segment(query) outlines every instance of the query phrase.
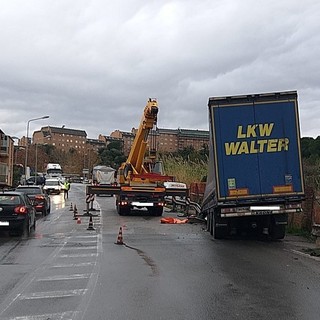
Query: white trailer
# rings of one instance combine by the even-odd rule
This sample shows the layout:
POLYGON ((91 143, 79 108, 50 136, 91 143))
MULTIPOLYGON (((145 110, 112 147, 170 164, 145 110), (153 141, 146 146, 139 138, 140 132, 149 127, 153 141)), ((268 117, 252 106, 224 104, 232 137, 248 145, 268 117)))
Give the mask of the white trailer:
POLYGON ((111 185, 115 183, 115 174, 116 170, 110 167, 100 165, 102 166, 97 166, 93 168, 93 182, 100 185, 111 185))

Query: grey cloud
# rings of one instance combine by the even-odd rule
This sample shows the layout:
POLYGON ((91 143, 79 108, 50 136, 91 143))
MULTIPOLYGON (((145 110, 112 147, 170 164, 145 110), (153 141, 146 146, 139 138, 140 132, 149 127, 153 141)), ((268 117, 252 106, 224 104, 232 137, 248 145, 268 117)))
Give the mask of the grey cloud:
POLYGON ((24 136, 27 119, 49 114, 50 119, 32 124, 32 129, 37 130, 43 125, 59 125, 86 130, 89 138, 96 138, 100 133, 108 135, 114 129, 127 130, 138 126, 143 109, 148 97, 158 97, 160 109, 158 127, 177 128, 208 129, 207 100, 209 96, 229 95, 286 90, 298 90, 302 136, 319 136, 317 106, 320 95, 318 78, 320 45, 319 24, 320 5, 317 1, 307 0, 303 2, 296 0, 270 1, 266 2, 249 0, 205 1, 184 0, 178 1, 102 1, 44 1, 38 0, 21 1, 15 0, 3 0, 0 15, 0 127, 6 134, 24 136))

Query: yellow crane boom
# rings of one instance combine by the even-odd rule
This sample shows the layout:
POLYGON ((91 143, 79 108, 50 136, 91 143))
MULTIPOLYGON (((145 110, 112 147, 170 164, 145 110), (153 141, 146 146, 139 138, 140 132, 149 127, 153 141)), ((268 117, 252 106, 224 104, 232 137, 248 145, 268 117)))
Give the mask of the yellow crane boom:
MULTIPOLYGON (((146 150, 147 149, 149 132, 157 124, 158 104, 156 99, 149 98, 143 112, 139 127, 136 133, 135 138, 128 157, 126 161, 120 166, 118 175, 120 184, 130 184, 133 178, 133 175, 142 175, 150 173, 148 168, 144 166, 146 150)), ((136 180, 142 181, 139 177, 136 180)), ((144 181, 146 184, 146 175, 144 181)))
POLYGON ((149 131, 155 126, 157 122, 158 106, 156 99, 149 98, 148 102, 144 109, 143 115, 137 132, 132 146, 128 157, 126 163, 131 165, 132 170, 134 174, 140 174, 149 172, 143 165, 146 151, 148 142, 149 131))

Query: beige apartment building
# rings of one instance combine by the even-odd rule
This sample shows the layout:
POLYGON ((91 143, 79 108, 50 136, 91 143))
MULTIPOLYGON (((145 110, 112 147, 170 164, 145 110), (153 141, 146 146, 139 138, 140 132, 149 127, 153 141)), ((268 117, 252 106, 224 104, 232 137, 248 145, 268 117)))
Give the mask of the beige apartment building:
MULTIPOLYGON (((19 148, 15 150, 13 138, 7 135, 0 129, 0 186, 12 186, 13 182, 13 173, 14 157, 18 155, 18 150, 28 145, 34 144, 39 145, 54 145, 59 151, 67 152, 71 149, 80 153, 83 157, 83 166, 88 166, 96 161, 97 155, 99 149, 105 147, 110 143, 116 141, 121 141, 123 152, 127 157, 131 149, 137 129, 133 128, 131 132, 116 130, 108 136, 100 134, 98 139, 88 139, 85 130, 72 129, 63 127, 46 126, 32 133, 32 139, 28 136, 28 142, 26 137, 22 137, 19 141, 19 148)), ((170 152, 176 152, 190 146, 199 151, 204 145, 209 143, 209 131, 202 130, 174 129, 157 128, 149 132, 148 141, 149 151, 170 152)))
MULTIPOLYGON (((119 139, 122 140, 123 146, 123 151, 125 155, 128 155, 130 152, 131 147, 133 143, 135 135, 133 132, 127 132, 118 130, 114 130, 110 135, 111 138, 119 139)), ((134 130, 133 128, 132 130, 134 130)))
MULTIPOLYGON (((148 145, 150 150, 155 150, 161 152, 176 152, 185 148, 191 146, 196 150, 200 150, 204 144, 209 145, 209 131, 202 130, 180 129, 170 129, 156 128, 155 130, 151 130, 148 137, 148 145)), ((131 132, 126 132, 118 130, 112 132, 110 136, 116 138, 123 140, 123 150, 125 155, 128 155, 132 146, 137 129, 133 128, 131 132)))
POLYGON ((86 149, 90 151, 93 151, 98 152, 99 149, 105 147, 106 145, 107 144, 103 141, 99 139, 91 139, 87 138, 86 143, 86 149))
MULTIPOLYGON (((131 149, 137 130, 138 129, 132 128, 131 132, 116 130, 114 131, 108 136, 100 134, 98 139, 91 139, 87 138, 87 133, 83 130, 71 129, 63 127, 57 127, 47 126, 33 132, 33 144, 47 144, 55 146, 59 150, 67 152, 71 149, 75 150, 81 153, 86 153, 90 150, 97 152, 100 148, 105 147, 110 143, 114 141, 120 141, 122 144, 123 153, 127 156, 131 149)), ((196 150, 200 150, 204 144, 208 145, 209 141, 209 131, 202 130, 182 129, 181 128, 175 129, 155 128, 157 129, 149 131, 148 142, 149 150, 164 152, 176 152, 185 148, 191 146, 196 150)), ((23 137, 20 143, 22 146, 24 141, 25 137, 23 137)))
POLYGON ((38 131, 34 131, 33 136, 33 144, 49 144, 55 146, 59 150, 66 152, 68 152, 71 148, 79 152, 85 152, 87 147, 86 142, 87 144, 87 133, 83 130, 64 128, 66 127, 57 127, 47 126, 42 128, 38 131))
POLYGON ((13 183, 13 178, 14 152, 14 141, 11 137, 7 135, 0 129, 0 188, 8 187, 12 187, 13 183))

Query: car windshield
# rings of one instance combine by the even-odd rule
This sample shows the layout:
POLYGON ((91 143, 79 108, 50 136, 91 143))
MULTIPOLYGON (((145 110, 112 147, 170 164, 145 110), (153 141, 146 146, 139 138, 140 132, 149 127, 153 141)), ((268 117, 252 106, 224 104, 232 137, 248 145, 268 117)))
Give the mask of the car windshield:
POLYGON ((0 205, 13 205, 20 204, 20 197, 17 195, 0 195, 0 205))

